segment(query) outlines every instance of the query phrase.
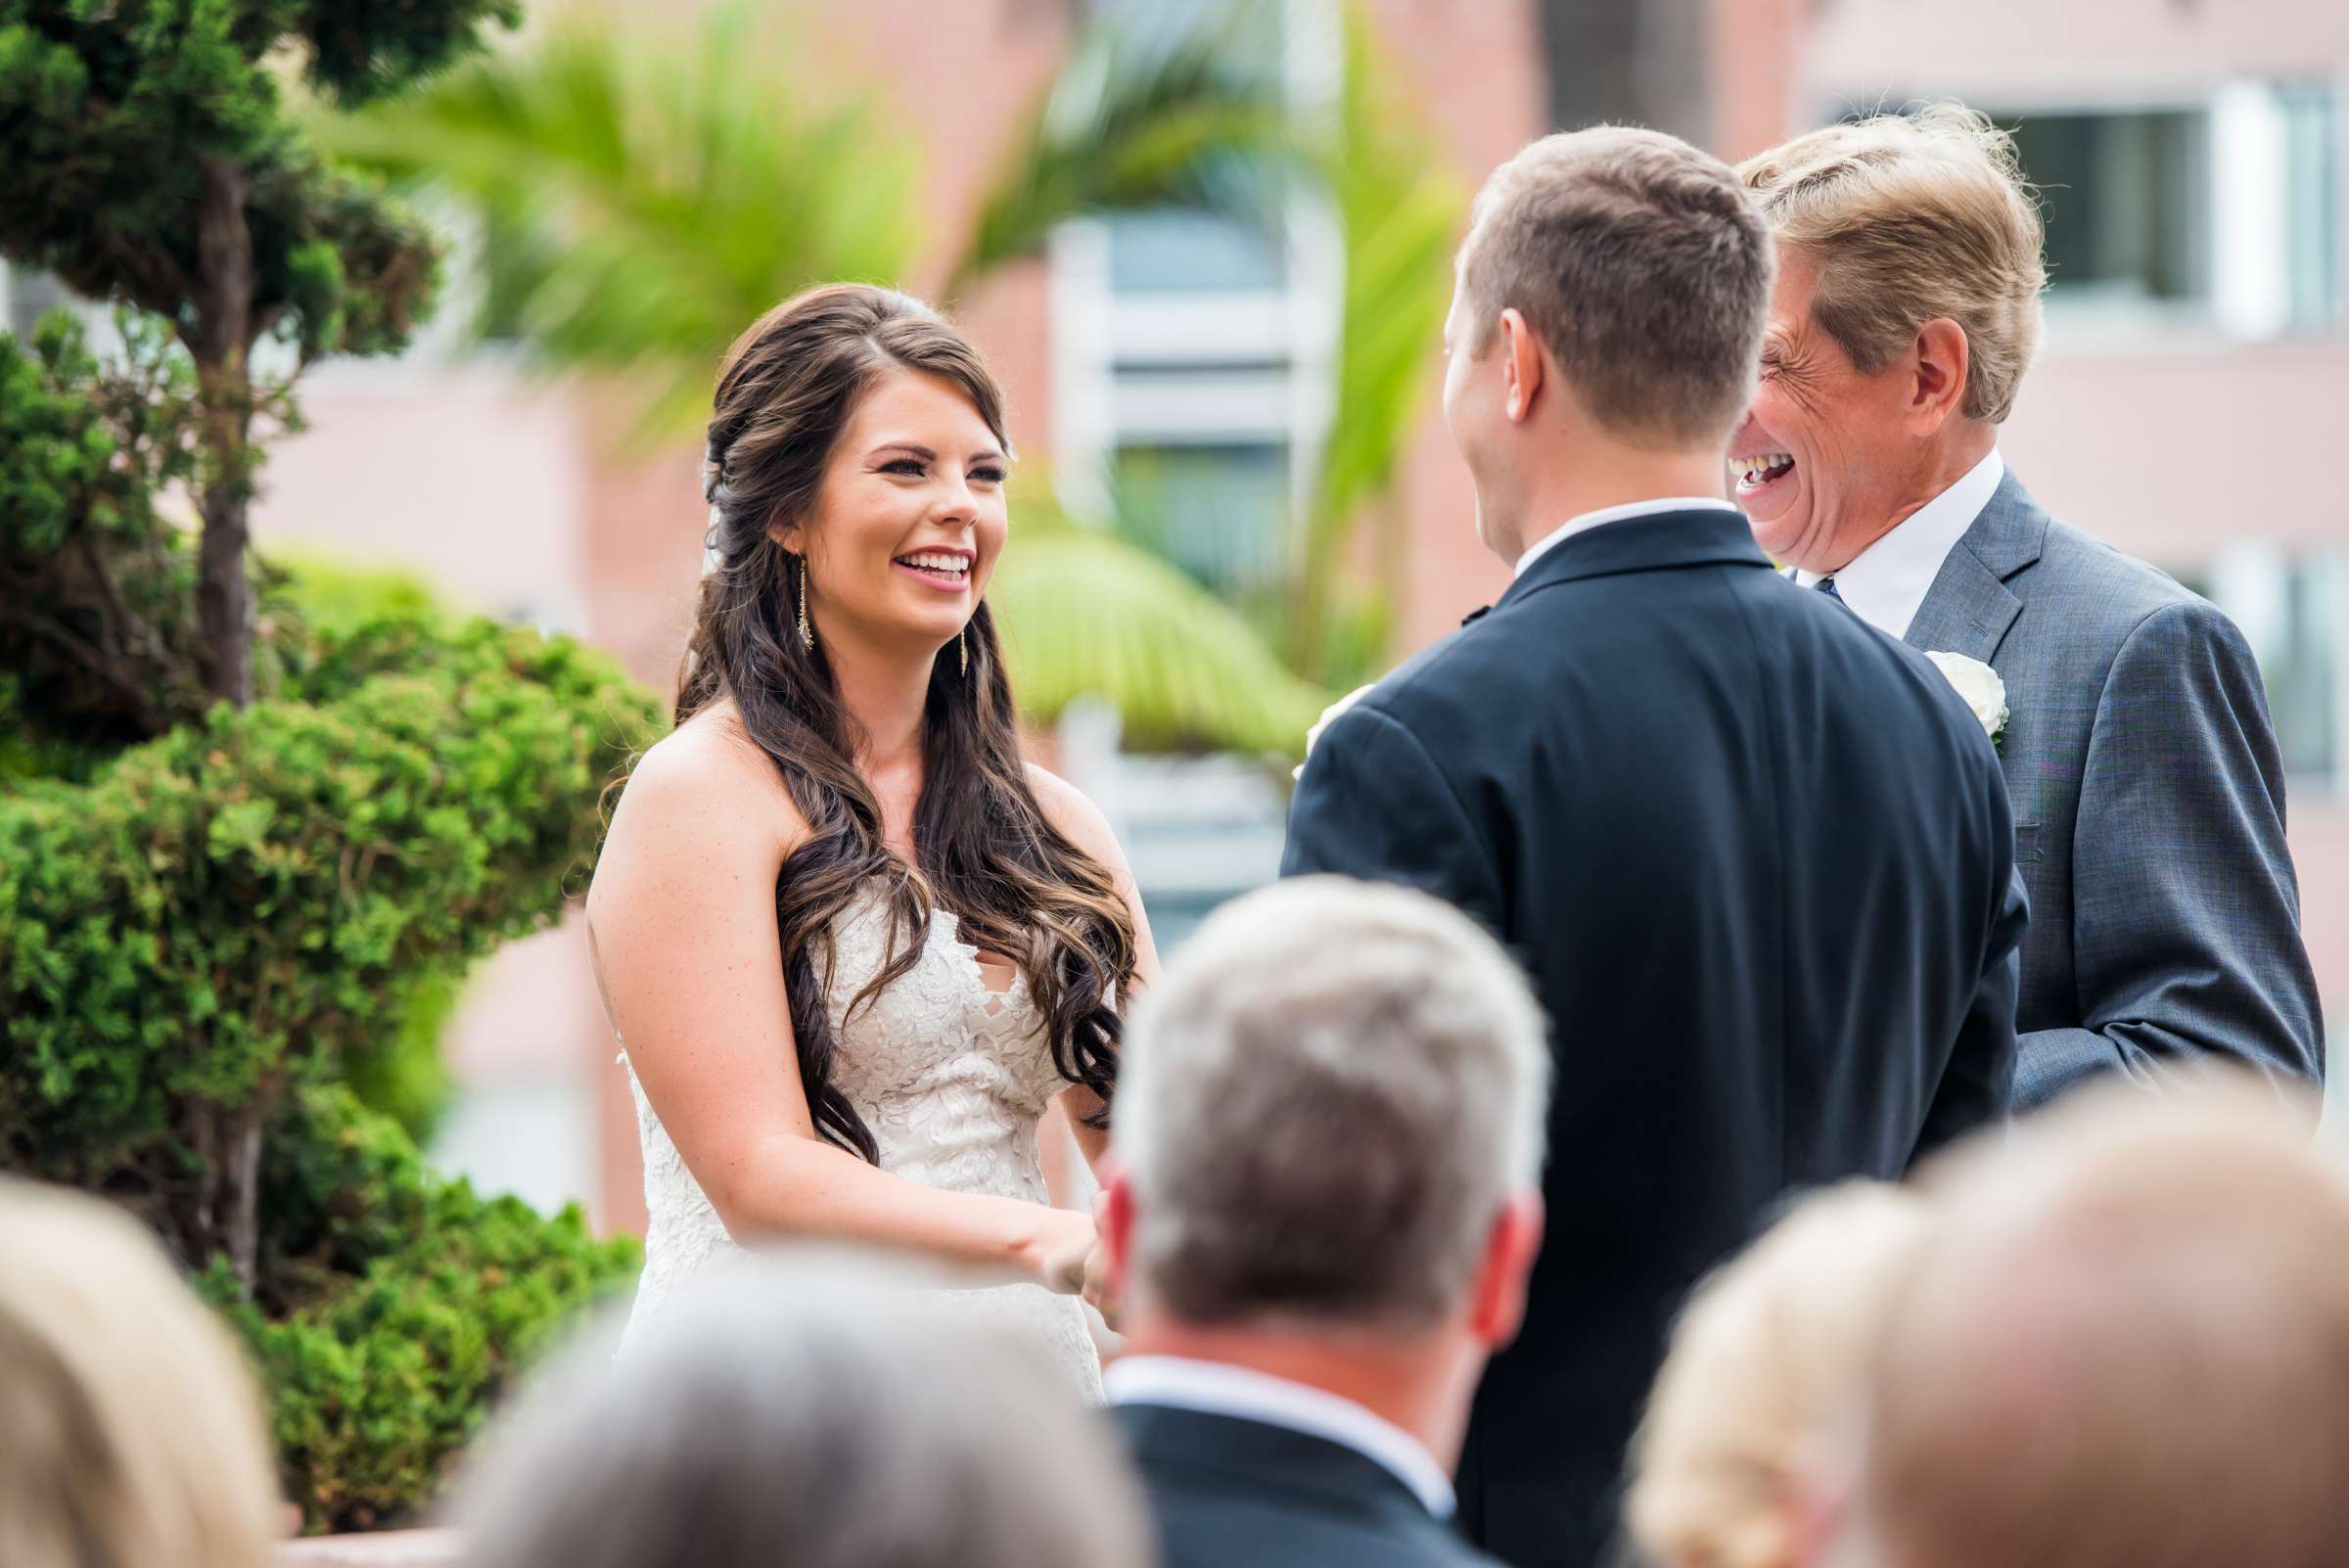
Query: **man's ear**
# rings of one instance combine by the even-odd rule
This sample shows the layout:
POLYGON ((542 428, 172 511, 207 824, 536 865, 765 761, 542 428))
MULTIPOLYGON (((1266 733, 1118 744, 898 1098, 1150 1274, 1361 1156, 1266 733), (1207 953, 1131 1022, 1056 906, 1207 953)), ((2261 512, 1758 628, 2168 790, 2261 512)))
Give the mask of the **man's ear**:
POLYGON ((1540 340, 1520 312, 1513 307, 1502 310, 1497 324, 1503 355, 1504 391, 1504 412, 1509 421, 1521 423, 1530 417, 1543 384, 1543 357, 1540 340))
POLYGON ((1970 345, 1961 326, 1948 317, 1934 317, 1918 327, 1910 352, 1911 386, 1907 421, 1911 434, 1921 437, 1935 434, 1947 420, 1962 412, 1970 366, 1970 345))
POLYGON ((1469 1329, 1476 1339, 1497 1351, 1513 1341, 1524 1319, 1530 1274, 1541 1248, 1544 1222, 1543 1200, 1538 1191, 1528 1190, 1511 1195, 1493 1223, 1472 1288, 1469 1309, 1469 1329))
POLYGON ((1133 1239, 1135 1208, 1129 1178, 1121 1167, 1105 1161, 1100 1173, 1104 1185, 1093 1202, 1096 1233, 1108 1267, 1108 1275, 1112 1293, 1122 1297, 1127 1293, 1133 1239))

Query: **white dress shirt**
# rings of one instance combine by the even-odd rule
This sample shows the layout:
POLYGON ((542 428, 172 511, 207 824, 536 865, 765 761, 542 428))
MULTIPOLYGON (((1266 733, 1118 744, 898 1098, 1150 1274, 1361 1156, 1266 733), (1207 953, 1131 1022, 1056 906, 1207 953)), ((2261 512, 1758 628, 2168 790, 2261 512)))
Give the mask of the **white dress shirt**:
POLYGON ((1995 446, 1977 465, 1837 572, 1823 575, 1797 570, 1794 580, 1806 587, 1816 587, 1824 576, 1832 576, 1837 595, 1865 621, 1897 639, 1904 638, 1947 558, 1998 490, 2006 470, 1995 446))
POLYGON ((1171 1356, 1133 1356, 1115 1360, 1103 1371, 1104 1395, 1111 1405, 1147 1404, 1256 1421, 1328 1441, 1364 1455, 1398 1477, 1438 1519, 1450 1518, 1456 1506, 1454 1488, 1442 1466, 1418 1439, 1360 1405, 1326 1391, 1247 1368, 1171 1356))
POLYGON ((1513 573, 1519 577, 1541 557, 1571 536, 1601 525, 1642 516, 1704 509, 1737 510, 1730 502, 1718 497, 1675 497, 1623 504, 1579 515, 1527 548, 1520 557, 1513 573))

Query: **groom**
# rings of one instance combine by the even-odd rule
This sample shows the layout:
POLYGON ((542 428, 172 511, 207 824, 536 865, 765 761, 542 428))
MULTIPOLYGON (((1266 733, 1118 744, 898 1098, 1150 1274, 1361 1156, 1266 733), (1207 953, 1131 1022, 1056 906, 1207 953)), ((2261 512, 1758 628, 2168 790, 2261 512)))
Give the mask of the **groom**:
POLYGON ((1989 738, 1936 669, 1831 602, 1779 578, 1721 491, 1726 442, 1751 393, 1773 272, 1762 217, 1725 164, 1660 133, 1604 127, 1538 141, 1494 174, 1477 201, 1448 322, 1445 414, 1477 489, 1479 537, 1517 574, 1494 609, 1391 676, 1327 728, 1306 763, 1292 810, 1285 873, 1333 872, 1414 885, 1460 906, 1500 937, 1527 966, 1550 1018, 1556 1074, 1544 1192, 1550 1222, 1520 1341, 1493 1362, 1475 1404, 1459 1475, 1459 1519, 1473 1541, 1517 1565, 1589 1565, 1609 1544, 1621 1459, 1677 1304, 1788 1187, 1857 1175, 1897 1177, 1919 1153, 2006 1110, 2014 1059, 2015 951, 2024 924, 2005 793, 1989 738))

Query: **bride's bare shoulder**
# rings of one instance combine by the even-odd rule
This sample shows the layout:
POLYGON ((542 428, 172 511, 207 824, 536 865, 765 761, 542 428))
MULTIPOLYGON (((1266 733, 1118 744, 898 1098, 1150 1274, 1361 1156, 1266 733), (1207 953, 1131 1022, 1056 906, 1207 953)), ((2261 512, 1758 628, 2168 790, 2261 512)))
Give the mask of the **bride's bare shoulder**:
POLYGON ((1073 784, 1036 763, 1024 764, 1028 783, 1045 816, 1059 832, 1094 857, 1115 865, 1123 864, 1123 855, 1107 817, 1093 802, 1073 784))
POLYGON ((667 839, 721 837, 737 845, 759 844, 786 852, 806 835, 805 822, 769 759, 751 738, 731 704, 719 703, 695 714, 649 749, 634 764, 615 811, 612 833, 667 839))

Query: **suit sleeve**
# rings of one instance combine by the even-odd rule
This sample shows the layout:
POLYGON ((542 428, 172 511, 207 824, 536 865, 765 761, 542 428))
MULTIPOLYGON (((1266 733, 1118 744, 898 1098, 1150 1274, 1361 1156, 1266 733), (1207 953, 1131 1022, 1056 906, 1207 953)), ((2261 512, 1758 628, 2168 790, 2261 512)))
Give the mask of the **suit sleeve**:
POLYGON ((2118 654, 2101 696, 2087 756, 2073 848, 2073 931, 2082 1026, 2024 1035, 2016 1099, 2025 1107, 2043 1102, 2080 1079, 2116 1066, 2146 1081, 2208 1056, 2230 1059, 2275 1079, 2320 1083, 2323 1070, 2321 1019, 2311 965, 2300 934, 2297 886, 2286 841, 2282 769, 2255 660, 2234 624, 2209 605, 2193 602, 2164 607, 2140 623, 2118 654))
POLYGON ((1411 886, 1459 907, 1497 934, 1504 932, 1506 907, 1495 858, 1452 786, 1421 741, 1397 719, 1365 705, 1343 714, 1313 749, 1292 803, 1282 875, 1295 876, 1325 873, 1411 886))
POLYGON ((2003 1120, 2012 1108, 2019 1048, 2015 1023, 2019 984, 2020 944, 2027 924, 2027 896, 2012 859, 2012 831, 2003 784, 1993 781, 1999 795, 1997 818, 2004 847, 1992 855, 1993 890, 1979 975, 1970 1003, 1919 1134, 1916 1154, 1922 1156, 1981 1127, 2003 1120))

